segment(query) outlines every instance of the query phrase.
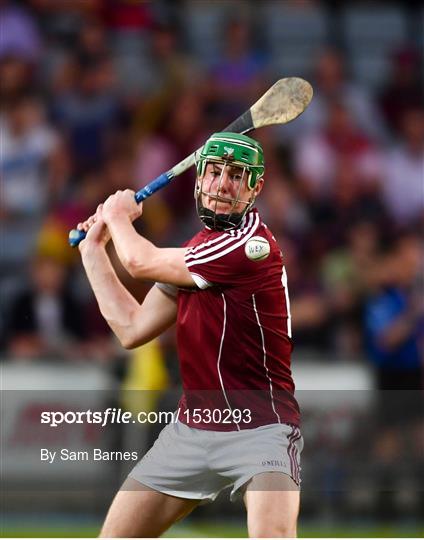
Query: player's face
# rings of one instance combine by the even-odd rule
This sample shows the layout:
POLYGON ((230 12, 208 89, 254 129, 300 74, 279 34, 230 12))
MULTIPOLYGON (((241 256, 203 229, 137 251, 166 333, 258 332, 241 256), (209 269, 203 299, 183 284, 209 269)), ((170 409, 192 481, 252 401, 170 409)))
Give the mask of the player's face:
POLYGON ((252 193, 247 186, 247 178, 248 172, 245 168, 221 163, 207 163, 202 186, 202 202, 203 206, 211 210, 217 214, 226 214, 242 212, 250 202, 252 193))

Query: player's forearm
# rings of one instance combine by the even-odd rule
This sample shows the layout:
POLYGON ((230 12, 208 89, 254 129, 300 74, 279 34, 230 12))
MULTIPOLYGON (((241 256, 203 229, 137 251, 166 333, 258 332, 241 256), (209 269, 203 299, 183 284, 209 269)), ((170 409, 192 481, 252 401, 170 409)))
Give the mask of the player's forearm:
POLYGON ((183 287, 191 287, 195 284, 192 277, 186 266, 184 258, 186 248, 158 248, 148 240, 137 233, 132 224, 130 217, 117 214, 109 213, 105 220, 119 258, 122 264, 132 277, 147 281, 156 281, 173 284, 183 287))
POLYGON ((150 262, 154 256, 157 249, 153 243, 137 233, 129 218, 120 216, 118 219, 109 219, 107 223, 117 254, 121 262, 127 271, 134 277, 149 279, 143 270, 148 268, 150 262))
POLYGON ((95 245, 88 244, 81 249, 82 259, 85 270, 89 281, 98 303, 101 313, 109 325, 124 347, 130 347, 134 340, 134 321, 140 305, 119 280, 114 270, 104 247, 95 245))

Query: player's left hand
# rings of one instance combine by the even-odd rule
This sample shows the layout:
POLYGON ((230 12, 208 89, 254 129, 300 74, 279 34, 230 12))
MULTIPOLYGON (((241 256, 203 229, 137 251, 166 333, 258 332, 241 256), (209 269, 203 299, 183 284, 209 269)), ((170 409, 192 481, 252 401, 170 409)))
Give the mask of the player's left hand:
POLYGON ((132 222, 133 221, 142 215, 143 208, 141 203, 137 204, 135 200, 135 191, 128 189, 124 191, 118 190, 117 192, 109 197, 103 205, 102 214, 106 223, 112 219, 121 216, 128 216, 132 222))
POLYGON ((86 244, 107 246, 106 245, 110 239, 110 234, 103 218, 103 204, 98 205, 98 206, 95 214, 91 216, 84 222, 78 224, 78 230, 84 230, 87 234, 85 239, 81 241, 79 245, 81 250, 86 244))

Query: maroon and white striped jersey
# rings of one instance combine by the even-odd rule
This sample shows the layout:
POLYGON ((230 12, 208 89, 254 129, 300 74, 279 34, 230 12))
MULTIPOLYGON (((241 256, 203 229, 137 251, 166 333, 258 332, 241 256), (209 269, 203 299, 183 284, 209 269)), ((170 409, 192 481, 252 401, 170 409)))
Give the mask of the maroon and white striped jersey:
POLYGON ((294 387, 290 366, 290 355, 292 350, 290 313, 286 274, 281 251, 274 237, 262 221, 256 208, 246 214, 239 228, 229 231, 216 231, 205 228, 185 244, 188 248, 185 257, 186 264, 197 285, 196 289, 182 289, 178 290, 177 343, 184 394, 180 403, 179 419, 192 427, 222 431, 253 428, 274 423, 299 424, 299 408, 294 396, 294 387), (239 421, 239 414, 200 413, 195 417, 189 412, 195 409, 202 411, 224 411, 251 410, 251 421, 239 421))

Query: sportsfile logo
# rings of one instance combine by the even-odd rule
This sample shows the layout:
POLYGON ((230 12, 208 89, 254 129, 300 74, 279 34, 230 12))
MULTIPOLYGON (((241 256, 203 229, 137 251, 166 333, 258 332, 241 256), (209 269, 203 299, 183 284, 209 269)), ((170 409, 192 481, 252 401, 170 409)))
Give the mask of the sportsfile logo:
POLYGON ((89 409, 85 411, 45 411, 41 412, 40 424, 47 424, 51 427, 57 427, 62 424, 97 424, 103 427, 109 424, 127 424, 134 423, 145 424, 168 423, 177 422, 179 411, 175 412, 169 411, 140 411, 134 416, 130 411, 124 411, 120 408, 107 408, 106 410, 100 411, 93 411, 89 409))
POLYGON ((85 411, 42 411, 40 415, 40 422, 49 426, 55 428, 63 424, 96 424, 103 427, 109 424, 151 424, 176 423, 181 419, 189 424, 227 424, 250 423, 252 418, 250 409, 203 409, 199 408, 171 411, 140 411, 133 415, 133 413, 128 411, 124 411, 120 408, 108 408, 103 411, 93 411, 89 409, 85 411))

